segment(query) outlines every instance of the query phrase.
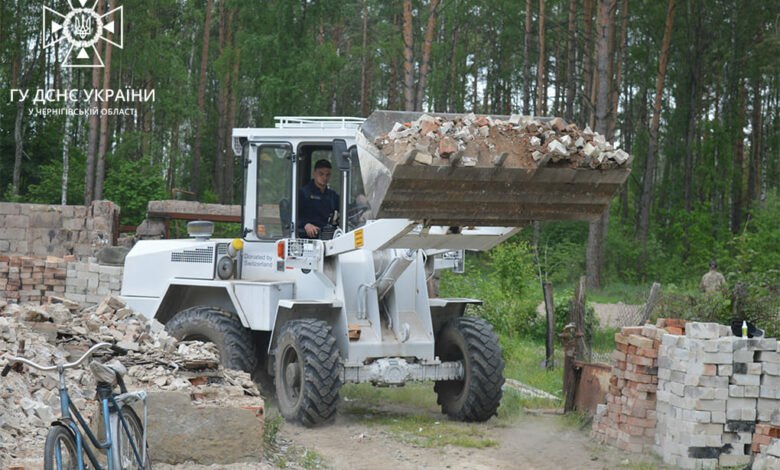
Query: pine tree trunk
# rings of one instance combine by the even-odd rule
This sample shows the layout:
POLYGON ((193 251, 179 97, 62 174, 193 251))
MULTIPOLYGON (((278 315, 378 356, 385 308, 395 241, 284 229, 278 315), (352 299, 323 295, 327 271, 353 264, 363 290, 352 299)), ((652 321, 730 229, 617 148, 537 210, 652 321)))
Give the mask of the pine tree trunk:
POLYGON ((589 121, 589 117, 592 112, 592 108, 593 104, 590 99, 592 84, 594 76, 593 69, 593 47, 592 43, 593 29, 593 2, 596 0, 584 0, 583 8, 584 10, 584 44, 585 52, 583 60, 583 78, 584 84, 582 97, 581 116, 581 122, 585 123, 589 121))
POLYGON ((750 160, 747 184, 747 209, 750 210, 753 204, 759 202, 761 191, 761 166, 762 154, 761 150, 762 142, 762 130, 763 124, 762 120, 761 79, 761 75, 756 73, 756 77, 753 82, 753 97, 751 126, 752 130, 750 160))
POLYGON ((567 81, 566 90, 566 103, 565 118, 567 122, 572 123, 574 119, 574 104, 576 89, 576 56, 575 52, 576 38, 576 0, 570 0, 569 7, 569 17, 567 43, 567 58, 566 77, 567 81))
MULTIPOLYGON (((396 54, 393 54, 391 59, 389 84, 388 89, 388 109, 392 110, 396 109, 398 82, 398 59, 396 54)), ((397 11, 393 16, 393 32, 398 32, 398 20, 399 22, 397 11)))
POLYGON ((744 54, 740 68, 739 83, 738 111, 736 117, 733 174, 731 189, 731 196, 733 201, 731 227, 733 233, 738 233, 742 229, 742 225, 744 218, 744 189, 743 185, 744 171, 744 138, 743 125, 745 120, 746 102, 745 96, 746 92, 746 80, 744 77, 744 72, 746 63, 744 54))
MULTIPOLYGON (((87 155, 85 173, 85 181, 84 204, 88 207, 94 199, 95 193, 95 170, 100 124, 99 108, 97 96, 94 96, 90 104, 89 127, 87 146, 87 155)), ((94 67, 92 70, 92 86, 93 90, 98 90, 100 86, 100 68, 94 67)), ((98 41, 95 45, 95 54, 93 58, 93 64, 98 64, 101 52, 101 45, 104 41, 98 41)), ((105 5, 105 0, 99 0, 97 6, 97 12, 102 15, 105 5)))
POLYGON ((414 111, 415 107, 414 98, 414 73, 413 50, 413 43, 412 4, 411 0, 403 0, 403 32, 404 54, 404 107, 405 111, 414 111))
MULTIPOLYGON (((66 206, 67 202, 69 169, 69 151, 71 143, 71 130, 73 117, 70 112, 71 108, 70 100, 65 100, 65 107, 66 111, 64 129, 62 149, 63 155, 63 167, 61 183, 61 204, 66 206)), ((72 83, 72 68, 65 68, 64 87, 66 90, 70 90, 72 83)))
MULTIPOLYGON (((622 71, 623 61, 627 45, 628 9, 628 0, 623 0, 621 8, 622 18, 619 44, 617 51, 617 56, 615 62, 615 86, 612 88, 613 92, 610 102, 611 104, 610 121, 607 133, 607 140, 612 141, 614 138, 617 120, 617 113, 622 82, 622 71)), ((630 148, 625 150, 630 153, 630 148)))
POLYGON ((368 15, 367 8, 367 1, 363 0, 363 18, 362 41, 361 73, 361 90, 360 94, 361 110, 361 116, 367 117, 368 113, 367 88, 367 19, 368 15))
POLYGON ((429 70, 429 66, 434 32, 436 27, 437 11, 440 0, 431 0, 430 5, 430 11, 428 19, 422 58, 418 80, 417 96, 415 102, 417 111, 422 111, 426 81, 429 70))
POLYGON ((229 99, 227 130, 225 141, 226 154, 225 163, 225 181, 226 203, 231 205, 234 201, 234 173, 235 169, 234 165, 235 159, 232 152, 232 130, 235 126, 237 108, 236 87, 238 83, 241 48, 236 47, 231 76, 231 83, 229 99))
MULTIPOLYGON (((101 105, 100 129, 97 156, 95 183, 95 200, 103 200, 103 188, 105 176, 105 155, 107 146, 108 134, 108 116, 106 112, 108 108, 108 101, 104 100, 101 105)), ((110 85, 112 48, 110 44, 105 43, 105 54, 103 74, 103 89, 109 89, 110 85)), ((113 41, 113 33, 108 32, 108 39, 113 41)), ((108 19, 109 23, 113 18, 113 12, 108 19)))
MULTIPOLYGON (((609 42, 613 32, 614 23, 610 13, 615 6, 615 0, 600 0, 598 24, 599 36, 597 58, 597 76, 598 90, 596 104, 596 110, 595 131, 603 135, 607 132, 608 122, 610 82, 609 69, 610 58, 609 49, 609 42)), ((593 290, 601 287, 601 272, 603 264, 602 257, 602 248, 609 222, 609 206, 597 220, 589 223, 589 232, 586 253, 586 272, 588 287, 593 290)))
POLYGON ((692 18, 694 34, 692 59, 688 65, 688 99, 686 145, 684 159, 683 185, 684 189, 684 204, 686 212, 690 213, 692 209, 692 193, 694 142, 696 135, 696 121, 698 114, 699 88, 701 73, 702 48, 700 4, 696 1, 689 5, 693 10, 692 18))
POLYGON ((537 98, 536 115, 541 116, 545 114, 545 109, 546 105, 545 100, 546 95, 545 91, 546 89, 544 77, 545 71, 544 29, 545 11, 545 0, 539 0, 539 18, 538 22, 539 28, 539 46, 538 75, 537 83, 538 89, 537 98))
POLYGON ((476 114, 478 107, 478 76, 479 38, 478 33, 476 30, 474 33, 474 46, 473 53, 474 57, 473 64, 473 106, 472 111, 476 114))
MULTIPOLYGON (((230 80, 230 67, 223 65, 224 70, 218 90, 217 99, 217 112, 218 116, 217 129, 217 144, 215 160, 215 171, 214 188, 221 204, 226 204, 225 179, 225 161, 226 157, 225 146, 227 111, 227 97, 230 80)), ((218 38, 219 55, 220 59, 225 53, 225 49, 229 44, 231 32, 230 29, 230 23, 232 19, 232 8, 225 14, 225 1, 220 1, 218 9, 219 15, 218 38)))
POLYGON ((455 55, 455 52, 458 39, 459 25, 458 20, 458 13, 456 10, 453 28, 451 34, 449 57, 450 70, 449 73, 449 80, 445 80, 442 90, 444 100, 443 101, 446 112, 454 112, 455 104, 455 97, 457 88, 457 63, 455 55), (449 90, 451 86, 453 90, 449 90))
POLYGON ((199 171, 201 156, 201 136, 203 124, 203 118, 205 102, 206 69, 207 71, 211 15, 213 0, 207 0, 205 21, 204 24, 204 35, 200 69, 200 73, 198 95, 198 114, 196 120, 196 128, 193 149, 193 156, 190 187, 190 191, 194 193, 197 199, 199 184, 199 171))
MULTIPOLYGON (((646 244, 649 232, 649 214, 655 186, 655 175, 657 163, 658 134, 664 82, 669 54, 673 21, 677 0, 669 0, 664 33, 659 61, 659 69, 656 82, 656 90, 653 108, 653 116, 650 125, 650 136, 645 173, 638 211, 638 222, 637 233, 642 246, 646 244)), ((640 271, 644 271, 642 265, 640 271)))
POLYGON ((12 186, 12 194, 17 197, 20 193, 21 175, 23 147, 23 139, 24 135, 23 120, 25 105, 25 101, 19 99, 16 104, 16 114, 14 124, 14 140, 15 144, 14 157, 14 164, 12 186))
POLYGON ((525 115, 530 115, 532 111, 531 108, 531 86, 530 63, 531 22, 532 8, 532 0, 526 0, 526 18, 525 25, 524 48, 523 71, 522 70, 523 80, 523 111, 525 115))

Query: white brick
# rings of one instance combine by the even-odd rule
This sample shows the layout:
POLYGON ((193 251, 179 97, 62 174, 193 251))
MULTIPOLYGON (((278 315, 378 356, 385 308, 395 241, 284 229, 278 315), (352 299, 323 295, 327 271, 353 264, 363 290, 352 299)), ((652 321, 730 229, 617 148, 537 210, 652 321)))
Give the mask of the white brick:
POLYGON ((696 339, 716 339, 721 336, 720 331, 721 333, 720 325, 716 323, 694 322, 690 322, 685 325, 685 333, 686 337, 696 339))
POLYGON ((755 351, 746 349, 742 349, 733 352, 733 363, 740 363, 753 362, 755 357, 755 351))
POLYGON ((780 364, 780 353, 776 352, 762 351, 758 353, 757 360, 766 363, 780 364))
POLYGON ((780 457, 780 439, 774 438, 768 447, 766 453, 771 456, 778 457, 780 457))
POLYGON ((730 383, 738 385, 760 385, 760 380, 761 376, 757 375, 734 374, 730 378, 730 383))
POLYGON ((733 365, 729 364, 722 364, 717 366, 717 375, 722 376, 729 376, 733 374, 733 365))
POLYGON ((761 377, 761 382, 762 387, 767 386, 773 388, 780 388, 780 377, 771 375, 765 375, 761 377))
POLYGON ((776 376, 780 376, 780 364, 771 362, 762 362, 762 369, 764 374, 776 376))
POLYGON ((769 387, 765 386, 761 386, 759 396, 762 398, 780 400, 780 387, 776 388, 769 387))

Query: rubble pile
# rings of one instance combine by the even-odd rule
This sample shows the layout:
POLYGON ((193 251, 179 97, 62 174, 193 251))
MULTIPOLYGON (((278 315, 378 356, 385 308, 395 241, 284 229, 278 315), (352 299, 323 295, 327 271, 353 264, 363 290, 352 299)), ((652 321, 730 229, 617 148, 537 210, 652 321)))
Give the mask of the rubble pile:
POLYGON ((594 418, 591 436, 603 442, 614 442, 619 448, 631 452, 640 453, 650 448, 654 442, 656 423, 656 394, 658 385, 658 352, 662 337, 667 331, 651 324, 637 327, 623 327, 620 333, 615 333, 616 348, 613 353, 614 364, 606 404, 599 404, 594 418))
MULTIPOLYGON (((97 352, 93 358, 105 362, 116 359, 128 370, 124 381, 130 390, 187 392, 195 406, 223 406, 262 409, 263 403, 258 390, 247 373, 223 369, 218 363, 218 352, 213 344, 194 341, 178 341, 166 333, 162 324, 135 313, 118 297, 109 294, 99 305, 81 310, 76 302, 54 297, 46 305, 32 304, 25 305, 0 303, 0 366, 6 366, 9 356, 19 355, 42 365, 50 365, 76 360, 93 344, 103 341, 112 342, 127 350, 127 354, 115 358, 109 353, 97 352)), ((4 468, 17 458, 41 455, 48 425, 60 415, 57 374, 24 366, 18 368, 21 372, 11 372, 0 381, 0 468, 4 468)), ((95 380, 85 362, 82 367, 67 370, 65 376, 69 392, 77 407, 89 416, 95 406, 86 404, 95 397, 95 380)))
POLYGON ((511 115, 508 120, 495 119, 489 116, 480 116, 470 113, 450 120, 425 114, 414 122, 396 123, 391 131, 376 138, 374 143, 385 155, 401 164, 416 164, 440 166, 518 167, 523 168, 558 167, 603 169, 627 167, 634 158, 622 150, 616 149, 601 135, 592 131, 588 126, 582 131, 574 124, 567 124, 560 118, 535 118, 527 116, 511 115))

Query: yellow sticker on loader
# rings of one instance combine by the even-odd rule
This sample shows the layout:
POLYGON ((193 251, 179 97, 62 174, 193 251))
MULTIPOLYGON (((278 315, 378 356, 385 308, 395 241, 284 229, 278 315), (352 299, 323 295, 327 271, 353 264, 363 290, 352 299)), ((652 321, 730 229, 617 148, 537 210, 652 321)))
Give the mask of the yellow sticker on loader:
POLYGON ((364 243, 363 234, 363 229, 359 229, 355 231, 354 236, 355 244, 355 248, 358 248, 363 247, 364 243))

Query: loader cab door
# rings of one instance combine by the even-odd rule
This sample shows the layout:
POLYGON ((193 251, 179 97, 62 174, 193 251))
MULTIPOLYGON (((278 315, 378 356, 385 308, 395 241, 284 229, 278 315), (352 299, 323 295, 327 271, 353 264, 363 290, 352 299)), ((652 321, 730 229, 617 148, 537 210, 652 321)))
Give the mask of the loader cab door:
POLYGON ((247 175, 244 223, 245 240, 250 241, 273 241, 290 236, 293 226, 292 208, 293 204, 293 154, 291 144, 287 142, 251 143, 247 175))

